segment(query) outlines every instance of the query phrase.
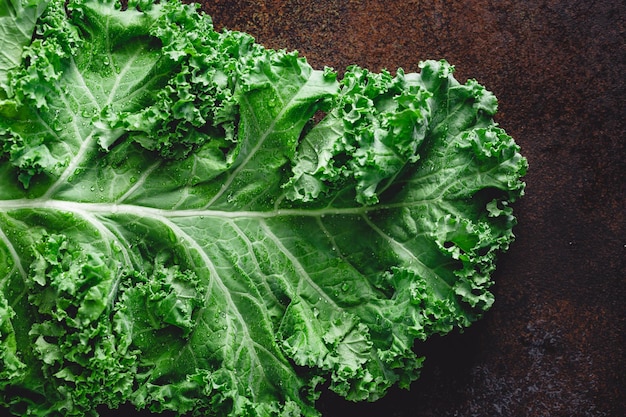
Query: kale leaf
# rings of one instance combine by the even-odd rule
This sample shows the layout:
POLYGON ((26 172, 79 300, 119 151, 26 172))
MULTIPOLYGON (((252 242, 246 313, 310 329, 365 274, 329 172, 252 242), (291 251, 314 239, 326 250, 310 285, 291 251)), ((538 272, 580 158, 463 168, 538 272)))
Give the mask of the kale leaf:
POLYGON ((453 76, 453 67, 444 61, 423 61, 420 73, 374 73, 353 65, 340 80, 334 69, 314 70, 298 53, 265 49, 244 33, 214 30, 210 17, 178 1, 131 1, 127 11, 111 0, 0 0, 0 405, 18 415, 95 416, 98 403, 114 408, 129 402, 138 408, 213 416, 316 416, 315 404, 322 382, 349 400, 377 400, 394 384, 407 388, 418 377, 423 358, 414 354, 414 343, 472 324, 495 302, 490 289, 497 255, 510 247, 515 221, 510 204, 523 194, 527 164, 514 140, 492 121, 497 107, 495 96, 473 80, 461 85, 453 76))

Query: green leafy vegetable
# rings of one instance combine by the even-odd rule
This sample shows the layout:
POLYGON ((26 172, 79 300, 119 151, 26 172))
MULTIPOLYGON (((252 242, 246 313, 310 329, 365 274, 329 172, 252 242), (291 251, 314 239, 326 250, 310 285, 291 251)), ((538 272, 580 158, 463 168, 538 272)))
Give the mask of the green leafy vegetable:
POLYGON ((114 408, 129 401, 137 407, 209 416, 316 416, 315 403, 321 382, 349 400, 377 400, 394 383, 406 388, 417 378, 423 359, 413 352, 414 342, 470 325, 492 305, 491 278, 497 254, 509 247, 515 222, 510 204, 522 195, 526 162, 513 140, 492 120, 497 104, 494 96, 473 80, 460 85, 447 62, 423 61, 420 73, 373 73, 358 67, 349 67, 340 81, 333 69, 315 70, 295 53, 263 49, 244 33, 214 30, 209 16, 176 1, 131 1, 128 11, 107 0, 0 0, 0 404, 16 415, 65 416, 94 415, 98 403, 114 408))

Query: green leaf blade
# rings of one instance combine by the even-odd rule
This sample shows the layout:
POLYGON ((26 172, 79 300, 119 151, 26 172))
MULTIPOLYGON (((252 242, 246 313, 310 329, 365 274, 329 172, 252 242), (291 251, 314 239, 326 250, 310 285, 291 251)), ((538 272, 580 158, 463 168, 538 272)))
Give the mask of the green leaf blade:
POLYGON ((30 48, 48 59, 39 66, 25 61, 0 71, 19 93, 0 124, 0 343, 0 405, 38 415, 92 415, 94 403, 115 407, 126 402, 155 411, 233 416, 318 415, 313 405, 321 382, 349 400, 377 400, 394 384, 407 388, 417 377, 423 360, 412 351, 416 342, 472 324, 493 304, 491 275, 498 255, 512 243, 515 222, 510 205, 523 194, 526 163, 514 141, 491 120, 497 105, 494 96, 472 80, 461 86, 446 62, 425 61, 420 74, 374 74, 354 66, 340 82, 333 70, 315 71, 297 54, 263 49, 244 34, 214 31, 209 17, 177 2, 141 3, 139 9, 117 10, 110 1, 75 0, 65 9, 57 0, 40 16, 30 48), (50 51, 62 51, 55 61, 50 51), (59 29, 46 29, 53 20, 59 29))

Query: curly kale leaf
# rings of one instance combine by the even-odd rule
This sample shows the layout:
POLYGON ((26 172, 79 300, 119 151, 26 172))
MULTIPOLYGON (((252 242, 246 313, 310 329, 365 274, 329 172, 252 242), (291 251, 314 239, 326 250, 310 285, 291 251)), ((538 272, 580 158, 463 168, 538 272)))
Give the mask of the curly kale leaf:
POLYGON ((349 400, 377 400, 394 384, 407 388, 418 376, 423 359, 414 353, 415 343, 472 324, 494 303, 490 288, 497 255, 510 247, 515 221, 510 204, 523 194, 526 163, 513 139, 492 121, 497 105, 495 97, 474 80, 461 85, 453 76, 453 67, 443 61, 423 61, 420 73, 376 73, 354 66, 340 79, 332 69, 316 70, 295 53, 267 50, 242 33, 214 30, 210 17, 176 1, 136 1, 126 11, 110 0, 0 1, 0 173, 0 404, 17 415, 95 415, 99 403, 114 408, 126 403, 151 410, 221 416, 316 416, 315 403, 321 382, 349 400))

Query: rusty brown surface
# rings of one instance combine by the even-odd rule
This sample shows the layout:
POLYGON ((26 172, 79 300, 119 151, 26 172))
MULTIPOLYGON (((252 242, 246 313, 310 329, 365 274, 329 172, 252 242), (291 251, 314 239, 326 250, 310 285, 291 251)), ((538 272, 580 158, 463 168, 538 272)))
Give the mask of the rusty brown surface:
POLYGON ((625 416, 626 367, 625 362, 626 237, 625 214, 626 137, 624 101, 626 7, 622 1, 498 1, 398 1, 298 0, 284 1, 218 0, 204 2, 204 10, 213 16, 216 27, 247 31, 266 47, 300 51, 314 67, 332 66, 339 71, 352 63, 374 70, 403 68, 408 72, 418 70, 419 60, 445 58, 457 67, 457 79, 475 78, 496 94, 501 102, 497 121, 518 141, 530 163, 526 196, 514 206, 520 223, 515 230, 518 240, 501 260, 496 276, 496 304, 485 319, 464 333, 434 340, 415 349, 428 355, 422 377, 408 391, 394 391, 377 403, 354 406, 325 392, 318 404, 326 416, 568 416, 625 416))

